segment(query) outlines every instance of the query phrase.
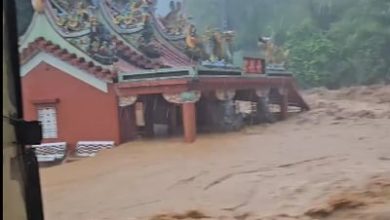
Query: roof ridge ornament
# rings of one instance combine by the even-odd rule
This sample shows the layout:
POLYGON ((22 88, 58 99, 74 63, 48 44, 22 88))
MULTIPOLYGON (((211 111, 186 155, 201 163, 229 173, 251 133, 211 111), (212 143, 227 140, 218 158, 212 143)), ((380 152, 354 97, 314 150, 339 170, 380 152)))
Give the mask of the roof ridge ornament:
POLYGON ((43 13, 44 11, 45 6, 44 3, 45 0, 31 0, 32 5, 34 9, 37 13, 43 13))

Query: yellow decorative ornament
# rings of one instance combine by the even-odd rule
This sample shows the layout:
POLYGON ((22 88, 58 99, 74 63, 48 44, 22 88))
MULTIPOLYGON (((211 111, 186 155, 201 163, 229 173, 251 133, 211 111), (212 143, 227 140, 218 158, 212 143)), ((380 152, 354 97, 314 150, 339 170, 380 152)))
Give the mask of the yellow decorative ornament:
POLYGON ((65 25, 67 21, 65 18, 61 17, 57 20, 56 19, 56 24, 62 27, 65 26, 65 25))
POLYGON ((96 17, 95 16, 91 16, 90 19, 91 25, 94 26, 98 25, 98 22, 96 17))
POLYGON ((42 13, 44 10, 44 0, 32 0, 32 5, 35 11, 39 13, 42 13))
POLYGON ((136 96, 130 96, 126 97, 120 97, 119 100, 119 106, 122 107, 130 106, 132 105, 137 101, 138 97, 136 96))
POLYGON ((188 32, 186 38, 186 43, 188 47, 192 49, 196 48, 196 47, 198 43, 198 39, 194 36, 192 35, 194 35, 196 30, 195 31, 195 26, 191 25, 188 30, 188 32))
POLYGON ((141 1, 136 1, 138 2, 133 2, 131 6, 131 8, 133 11, 137 10, 142 6, 143 2, 141 1))
POLYGON ((130 25, 134 23, 134 18, 130 15, 124 18, 124 22, 126 25, 130 25))
POLYGON ((88 16, 89 15, 88 11, 85 9, 80 9, 79 11, 78 9, 77 15, 81 16, 79 17, 88 16))
POLYGON ((79 26, 79 22, 77 18, 75 17, 70 17, 67 24, 69 25, 67 26, 73 30, 77 29, 79 26))
POLYGON ((121 16, 117 16, 113 18, 113 23, 117 25, 119 25, 120 24, 122 20, 121 16))

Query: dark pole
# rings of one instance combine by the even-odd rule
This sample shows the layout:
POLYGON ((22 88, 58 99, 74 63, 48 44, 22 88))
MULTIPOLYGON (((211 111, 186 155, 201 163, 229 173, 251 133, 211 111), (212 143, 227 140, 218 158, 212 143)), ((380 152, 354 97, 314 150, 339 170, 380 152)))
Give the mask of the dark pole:
MULTIPOLYGON (((3 24, 3 47, 4 45, 3 54, 7 67, 7 73, 2 74, 8 74, 9 91, 11 102, 16 108, 16 115, 10 115, 10 119, 16 121, 21 121, 23 117, 23 112, 21 86, 20 69, 18 46, 18 36, 15 1, 9 0, 5 0, 3 3, 3 15, 4 19, 3 24)), ((44 220, 39 171, 39 167, 33 148, 27 148, 22 144, 23 140, 17 140, 17 150, 19 155, 15 158, 19 163, 21 167, 20 171, 23 177, 22 181, 24 190, 24 197, 27 215, 28 220, 44 220)), ((15 134, 17 130, 15 127, 15 134)))

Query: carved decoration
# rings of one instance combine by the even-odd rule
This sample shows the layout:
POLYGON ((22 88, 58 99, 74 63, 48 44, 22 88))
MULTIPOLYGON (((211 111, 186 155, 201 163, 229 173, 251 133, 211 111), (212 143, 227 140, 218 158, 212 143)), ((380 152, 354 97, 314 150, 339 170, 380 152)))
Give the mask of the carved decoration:
POLYGON ((200 60, 210 66, 214 64, 218 66, 228 66, 227 64, 232 62, 232 44, 235 33, 231 31, 222 32, 218 30, 208 29, 204 35, 205 36, 198 36, 196 28, 194 25, 189 25, 186 36, 186 51, 189 56, 196 60, 200 60))
POLYGON ((189 24, 184 14, 183 13, 182 3, 180 1, 175 3, 174 1, 170 1, 170 10, 168 14, 160 19, 160 21, 164 27, 164 31, 166 35, 170 38, 174 37, 177 39, 181 38, 182 39, 186 38, 185 37, 185 32, 186 28, 189 24))
POLYGON ((112 39, 112 35, 99 21, 96 16, 97 12, 96 9, 96 5, 92 4, 91 1, 83 0, 48 0, 48 13, 52 19, 53 23, 57 25, 56 28, 63 37, 72 44, 90 55, 95 60, 105 65, 110 65, 116 61, 116 46, 112 39))
POLYGON ((86 1, 80 1, 72 0, 68 1, 62 0, 50 0, 49 5, 51 10, 51 14, 54 19, 56 23, 64 33, 77 32, 83 32, 88 33, 91 26, 91 18, 93 15, 93 6, 89 5, 86 1))
POLYGON ((106 65, 112 64, 116 59, 116 45, 112 39, 113 38, 110 32, 101 24, 99 24, 96 18, 92 16, 91 23, 91 29, 88 40, 87 39, 88 45, 87 52, 96 60, 106 65))
POLYGON ((185 41, 186 41, 186 49, 187 55, 189 55, 192 59, 197 60, 204 60, 208 59, 208 54, 207 54, 203 43, 200 36, 198 36, 197 31, 195 25, 191 24, 188 28, 185 41))
POLYGON ((289 51, 282 48, 274 44, 274 41, 272 37, 260 37, 258 41, 258 44, 262 52, 265 54, 267 65, 272 66, 277 65, 275 66, 280 66, 284 67, 289 55, 289 51))
MULTIPOLYGON (((112 39, 114 35, 108 30, 106 30, 100 19, 104 19, 110 23, 113 31, 119 33, 123 39, 136 47, 141 52, 149 58, 146 62, 150 62, 150 59, 157 59, 161 57, 164 52, 164 48, 154 31, 157 30, 160 35, 173 37, 168 39, 172 45, 180 50, 184 50, 190 59, 198 61, 202 65, 214 67, 231 68, 230 62, 232 59, 231 50, 231 46, 234 36, 234 32, 222 32, 218 30, 210 30, 204 35, 198 35, 196 27, 188 22, 183 12, 181 2, 170 1, 171 10, 165 17, 158 19, 154 19, 154 7, 157 0, 46 0, 48 12, 47 15, 51 18, 50 21, 57 30, 64 38, 75 46, 87 53, 95 60, 100 62, 105 65, 111 65, 116 61, 116 57, 119 56, 127 61, 126 57, 133 62, 138 59, 133 51, 125 50, 117 51, 117 46, 112 39), (155 23, 160 21, 164 29, 160 29, 161 25, 155 23), (156 30, 153 25, 158 25, 156 30)), ((39 3, 43 3, 44 0, 32 0, 35 4, 34 8, 40 8, 39 3)), ((146 68, 153 68, 152 65, 140 65, 146 68)))
POLYGON ((44 9, 44 0, 32 0, 32 5, 35 11, 39 13, 42 13, 44 9))
POLYGON ((138 47, 144 54, 150 58, 159 58, 161 55, 160 49, 158 45, 152 42, 154 38, 154 34, 153 29, 151 22, 150 16, 149 15, 145 15, 144 20, 144 28, 141 33, 141 35, 138 39, 138 47))
POLYGON ((118 27, 120 33, 131 33, 142 30, 144 27, 144 18, 146 14, 150 14, 150 7, 156 3, 152 0, 104 0, 104 8, 108 14, 110 19, 112 23, 118 27))
POLYGON ((120 107, 124 107, 132 105, 137 101, 138 97, 136 96, 130 96, 126 97, 120 97, 119 100, 119 105, 120 107))
POLYGON ((194 103, 198 101, 201 97, 201 92, 199 91, 187 91, 189 92, 184 92, 176 94, 163 94, 164 99, 169 102, 172 103, 179 104, 190 103, 194 103))
POLYGON ((209 29, 208 31, 207 29, 205 36, 205 40, 207 45, 209 57, 209 61, 214 62, 218 62, 223 61, 227 63, 231 62, 232 60, 232 45, 235 34, 234 32, 230 31, 220 32, 222 31, 209 29))

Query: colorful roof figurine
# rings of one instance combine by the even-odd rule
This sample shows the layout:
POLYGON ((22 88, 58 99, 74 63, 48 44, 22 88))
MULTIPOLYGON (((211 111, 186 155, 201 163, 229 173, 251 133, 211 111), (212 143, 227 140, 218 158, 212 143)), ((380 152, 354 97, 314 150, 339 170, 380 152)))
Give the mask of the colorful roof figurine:
POLYGON ((29 28, 20 40, 20 48, 22 64, 26 62, 40 52, 49 53, 64 61, 69 62, 95 75, 103 76, 106 80, 111 80, 119 73, 131 74, 143 70, 151 70, 171 68, 193 67, 198 65, 215 66, 222 68, 231 68, 230 63, 232 59, 231 50, 234 33, 215 30, 209 30, 204 36, 198 33, 195 25, 190 23, 183 11, 182 3, 173 1, 169 2, 170 10, 165 16, 157 17, 155 11, 157 0, 33 0, 33 6, 36 11, 29 28))

